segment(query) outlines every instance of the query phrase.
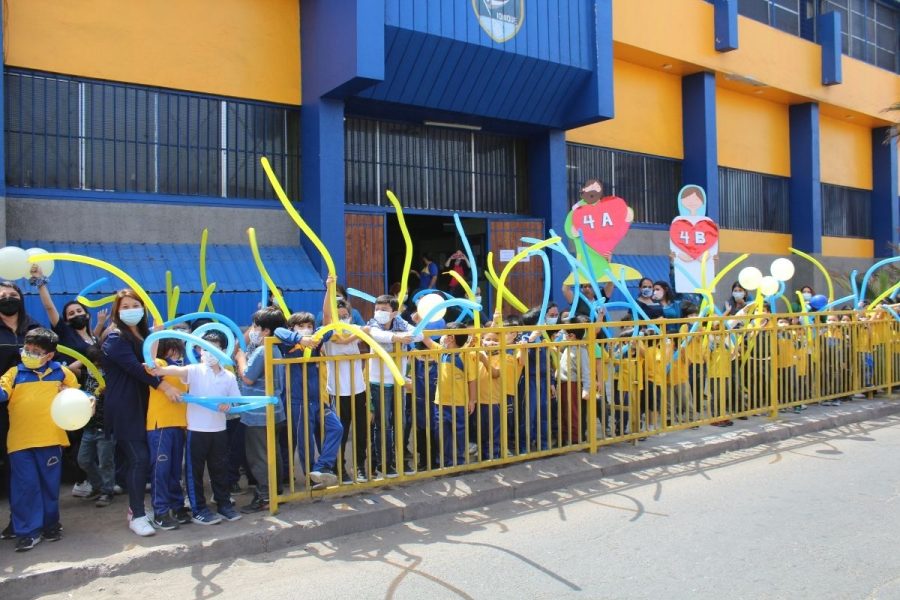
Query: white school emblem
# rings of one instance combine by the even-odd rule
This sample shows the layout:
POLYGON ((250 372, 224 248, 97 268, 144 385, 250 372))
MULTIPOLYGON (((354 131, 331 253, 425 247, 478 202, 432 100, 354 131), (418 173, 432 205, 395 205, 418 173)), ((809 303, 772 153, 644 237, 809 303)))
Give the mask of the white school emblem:
POLYGON ((524 4, 525 0, 472 0, 472 5, 481 27, 493 40, 499 43, 505 42, 515 36, 521 27, 525 17, 524 4))

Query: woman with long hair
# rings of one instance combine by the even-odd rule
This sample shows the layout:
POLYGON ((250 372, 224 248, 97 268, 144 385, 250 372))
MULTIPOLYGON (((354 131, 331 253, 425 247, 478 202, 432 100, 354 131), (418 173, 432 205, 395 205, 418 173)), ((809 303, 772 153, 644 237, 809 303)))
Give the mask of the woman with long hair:
POLYGON ((139 536, 153 535, 155 531, 144 509, 145 488, 149 470, 149 451, 146 432, 146 417, 150 387, 160 390, 172 401, 180 401, 180 392, 168 383, 148 374, 142 361, 144 340, 150 333, 145 307, 139 296, 129 288, 118 291, 110 313, 114 325, 102 345, 104 370, 107 384, 104 407, 104 425, 107 434, 112 435, 126 460, 126 484, 129 501, 129 528, 139 536))

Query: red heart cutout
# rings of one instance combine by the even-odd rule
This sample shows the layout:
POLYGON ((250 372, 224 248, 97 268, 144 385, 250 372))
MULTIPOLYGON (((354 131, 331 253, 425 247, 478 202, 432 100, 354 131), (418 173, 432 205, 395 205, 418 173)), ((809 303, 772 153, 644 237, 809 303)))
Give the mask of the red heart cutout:
POLYGON ((705 252, 713 247, 718 242, 718 228, 715 222, 705 217, 699 217, 698 222, 693 222, 687 217, 678 217, 672 221, 670 229, 670 240, 681 251, 695 260, 700 259, 705 252))
POLYGON ((608 196, 593 204, 584 204, 576 207, 572 212, 572 228, 576 234, 580 230, 587 246, 608 259, 616 246, 624 237, 632 224, 627 220, 629 209, 623 198, 615 196, 608 196))

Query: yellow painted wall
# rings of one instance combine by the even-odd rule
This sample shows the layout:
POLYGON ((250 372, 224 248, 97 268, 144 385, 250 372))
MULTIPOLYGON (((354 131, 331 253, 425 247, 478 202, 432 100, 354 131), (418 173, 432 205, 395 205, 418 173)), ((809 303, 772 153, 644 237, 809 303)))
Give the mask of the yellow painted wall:
POLYGON ((615 119, 567 131, 567 140, 574 142, 614 148, 674 158, 683 159, 681 78, 620 60, 614 60, 615 119))
POLYGON ((4 26, 5 57, 7 65, 59 73, 297 105, 300 101, 300 20, 298 0, 6 0, 4 26))
POLYGON ((725 253, 743 253, 777 255, 787 255, 792 242, 791 234, 769 233, 750 231, 721 229, 719 237, 719 251, 725 253))
POLYGON ((862 189, 872 189, 872 133, 868 127, 863 127, 844 121, 820 115, 820 174, 821 182, 862 189))
POLYGON ((716 108, 717 126, 718 161, 720 165, 740 169, 782 176, 790 176, 790 143, 789 112, 787 106, 717 87, 717 104, 716 108))
POLYGON ((833 237, 822 236, 822 256, 849 258, 874 258, 874 242, 870 239, 855 238, 833 237))
POLYGON ((745 17, 739 17, 739 50, 719 54, 714 47, 713 5, 702 0, 613 0, 613 37, 616 42, 655 53, 661 57, 660 62, 682 61, 705 69, 752 78, 774 88, 810 99, 852 109, 886 123, 883 108, 900 99, 900 76, 845 56, 843 60, 843 85, 825 86, 821 85, 821 48, 816 44, 745 17))

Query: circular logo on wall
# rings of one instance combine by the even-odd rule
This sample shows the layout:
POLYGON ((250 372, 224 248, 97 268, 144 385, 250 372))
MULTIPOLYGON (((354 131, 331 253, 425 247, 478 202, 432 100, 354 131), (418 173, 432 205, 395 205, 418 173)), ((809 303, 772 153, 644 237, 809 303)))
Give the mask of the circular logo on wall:
POLYGON ((510 39, 516 35, 524 21, 524 0, 472 0, 472 5, 481 27, 494 41, 501 43, 510 39))

